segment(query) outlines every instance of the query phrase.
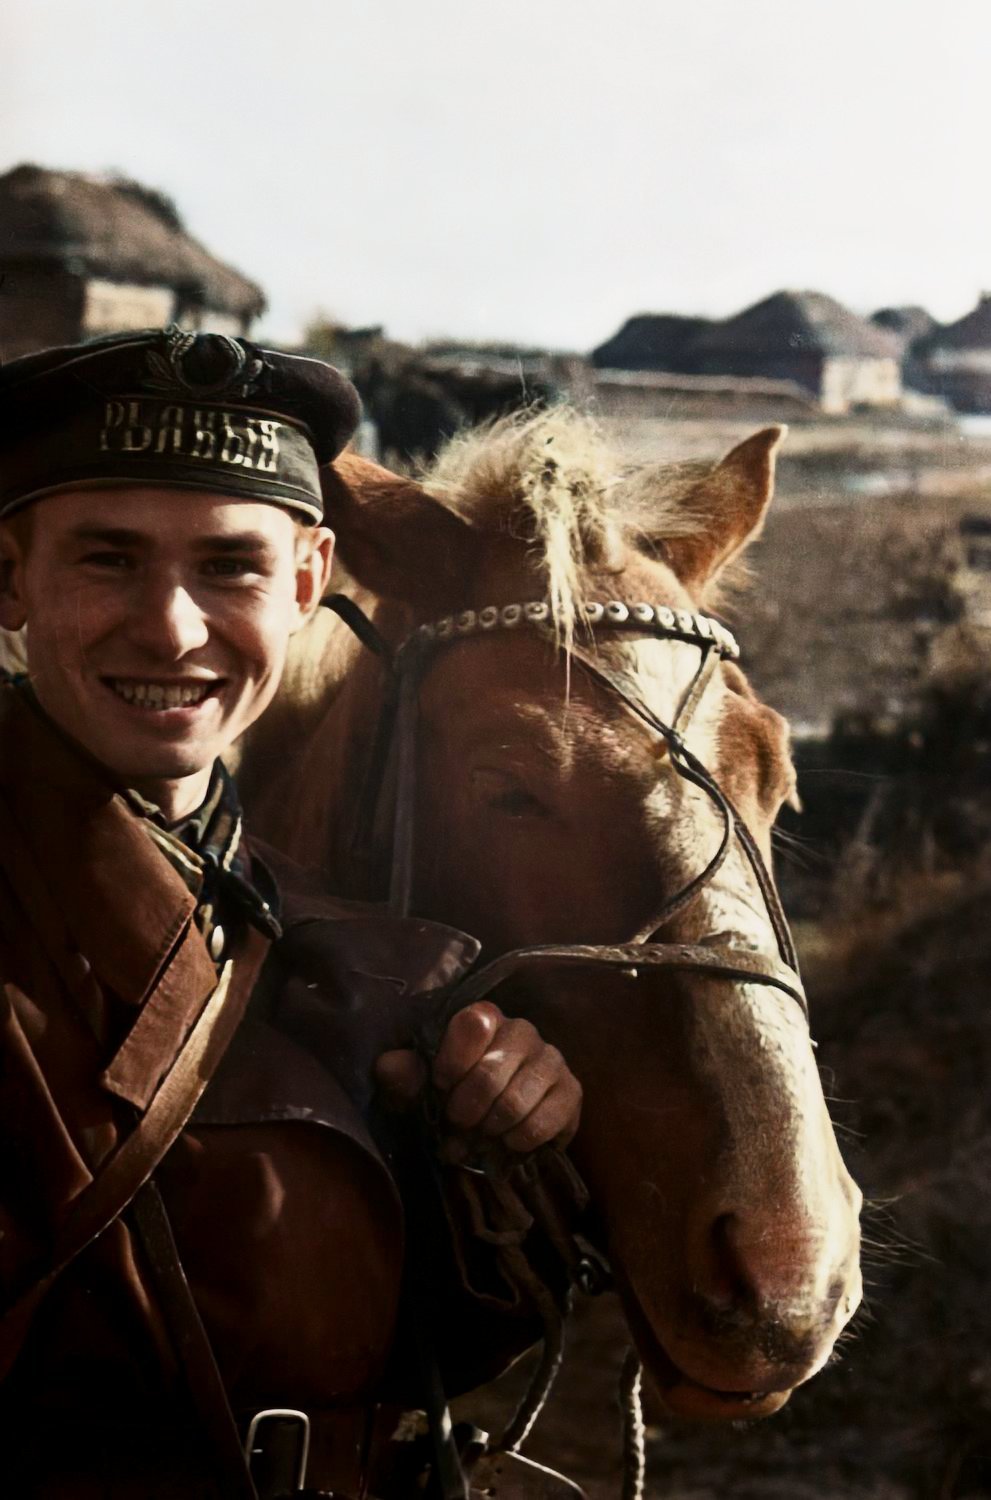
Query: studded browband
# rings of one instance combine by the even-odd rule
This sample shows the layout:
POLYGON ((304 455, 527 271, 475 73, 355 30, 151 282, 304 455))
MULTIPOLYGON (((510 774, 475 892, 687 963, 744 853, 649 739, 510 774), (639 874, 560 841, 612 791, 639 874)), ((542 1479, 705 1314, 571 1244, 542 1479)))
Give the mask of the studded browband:
MULTIPOLYGON (((578 621, 593 630, 597 625, 643 631, 711 648, 723 659, 739 660, 740 649, 732 633, 720 622, 706 615, 659 605, 614 601, 582 603, 578 608, 578 621)), ((529 601, 465 610, 416 627, 401 649, 525 625, 544 626, 553 624, 553 612, 548 601, 529 601)))

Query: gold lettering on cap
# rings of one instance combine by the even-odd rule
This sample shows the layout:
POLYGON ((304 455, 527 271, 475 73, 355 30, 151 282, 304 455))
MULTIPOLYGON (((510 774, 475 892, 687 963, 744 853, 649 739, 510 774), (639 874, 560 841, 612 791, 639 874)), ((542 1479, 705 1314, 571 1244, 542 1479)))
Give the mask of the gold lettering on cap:
POLYGON ((158 432, 154 451, 159 454, 163 453, 170 442, 172 451, 179 454, 182 450, 184 408, 177 405, 168 405, 160 413, 158 419, 158 432))
POLYGON ((124 429, 122 445, 123 450, 129 452, 138 452, 143 451, 151 445, 154 436, 151 428, 141 421, 141 407, 139 402, 133 401, 128 403, 128 426, 124 429))
POLYGON ((220 461, 234 465, 241 465, 247 467, 254 467, 248 454, 244 429, 239 430, 234 427, 231 412, 222 412, 224 443, 220 456, 220 461))
POLYGON ((278 434, 278 430, 281 424, 271 419, 263 419, 259 418, 258 423, 261 450, 256 461, 256 469, 262 472, 273 473, 277 472, 280 449, 278 434))
POLYGON ((195 410, 193 416, 194 430, 193 443, 190 453, 190 457, 211 461, 215 459, 217 442, 216 423, 216 412, 195 410))
POLYGON ((101 451, 108 451, 110 446, 109 437, 111 430, 122 425, 125 417, 125 408, 122 402, 108 400, 105 407, 104 424, 101 430, 99 444, 101 451))
POLYGON ((279 421, 238 412, 206 408, 195 409, 176 403, 166 405, 129 400, 108 400, 105 404, 103 425, 100 431, 99 446, 103 452, 151 453, 155 455, 188 454, 189 458, 208 463, 220 463, 270 474, 278 473, 280 453, 279 421))
POLYGON ((258 444, 259 436, 255 421, 252 417, 246 417, 244 425, 244 435, 246 446, 246 450, 243 462, 245 467, 254 468, 254 451, 258 444))

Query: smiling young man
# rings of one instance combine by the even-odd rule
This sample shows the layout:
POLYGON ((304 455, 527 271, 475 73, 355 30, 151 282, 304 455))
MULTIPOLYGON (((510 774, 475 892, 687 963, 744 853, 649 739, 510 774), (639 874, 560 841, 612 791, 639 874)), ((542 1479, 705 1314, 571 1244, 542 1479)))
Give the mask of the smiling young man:
MULTIPOLYGON (((366 1122, 376 1080, 407 1101, 419 1090, 422 1072, 397 1020, 395 983, 427 991, 474 957, 472 940, 439 928, 342 910, 309 878, 244 840, 235 791, 219 758, 271 702, 292 636, 320 603, 334 546, 322 512, 319 466, 333 461, 355 426, 353 389, 330 367, 223 337, 166 330, 127 335, 28 357, 0 369, 0 627, 26 632, 28 672, 0 689, 0 1215, 0 1489, 24 1497, 266 1496, 295 1491, 365 1494, 364 1455, 375 1445, 367 1403, 394 1337, 403 1253, 394 1184, 366 1122), (303 1408, 316 1434, 307 1475, 296 1474, 300 1417, 255 1426, 252 1474, 239 1456, 251 1418, 262 1408, 303 1408)), ((451 1020, 433 1068, 451 1128, 471 1126, 520 1150, 573 1134, 581 1091, 563 1061, 530 1027, 480 1003, 451 1020)))
POLYGON ((53 723, 126 787, 135 788, 157 805, 167 822, 186 816, 203 803, 216 760, 264 710, 278 686, 289 635, 319 598, 333 541, 324 527, 301 530, 288 510, 260 501, 230 501, 206 490, 177 493, 159 485, 69 489, 37 499, 8 550, 8 576, 2 609, 7 623, 29 622, 30 689, 53 723))

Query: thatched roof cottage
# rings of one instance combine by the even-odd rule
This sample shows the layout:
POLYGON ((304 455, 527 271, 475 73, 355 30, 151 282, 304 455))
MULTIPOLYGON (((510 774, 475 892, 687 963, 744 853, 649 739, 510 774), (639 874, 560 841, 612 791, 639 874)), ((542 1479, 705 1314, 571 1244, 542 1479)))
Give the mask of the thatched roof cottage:
POLYGON ((824 411, 841 413, 856 405, 896 405, 901 393, 901 342, 896 336, 853 313, 831 297, 813 291, 781 291, 700 333, 692 346, 692 359, 699 374, 747 376, 791 380, 814 395, 824 411))
POLYGON ((187 232, 174 204, 164 195, 130 180, 20 165, 0 177, 0 357, 6 360, 36 349, 106 333, 178 322, 181 326, 237 334, 247 333, 253 320, 265 309, 265 297, 258 285, 215 257, 187 232))
POLYGON ((693 372, 691 353, 693 344, 702 331, 711 327, 711 320, 702 317, 671 314, 639 314, 628 319, 617 333, 592 351, 591 362, 597 368, 617 370, 662 372, 684 374, 693 372))

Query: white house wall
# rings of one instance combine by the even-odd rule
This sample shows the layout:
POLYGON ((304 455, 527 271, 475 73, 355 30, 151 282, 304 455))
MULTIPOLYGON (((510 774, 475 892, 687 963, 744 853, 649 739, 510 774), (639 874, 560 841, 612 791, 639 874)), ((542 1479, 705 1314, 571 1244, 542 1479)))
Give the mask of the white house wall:
POLYGON ((176 292, 168 286, 142 286, 116 283, 108 280, 94 278, 86 282, 81 334, 86 337, 115 332, 123 332, 167 325, 173 319, 176 292))
POLYGON ((243 318, 211 308, 177 308, 177 296, 174 289, 165 285, 145 286, 119 283, 95 277, 85 284, 81 337, 90 337, 106 333, 123 332, 165 326, 174 321, 184 328, 237 336, 246 332, 243 318))
POLYGON ((892 405, 899 401, 902 389, 900 368, 897 359, 842 356, 832 356, 823 360, 820 393, 821 406, 825 412, 842 413, 857 405, 892 405))

